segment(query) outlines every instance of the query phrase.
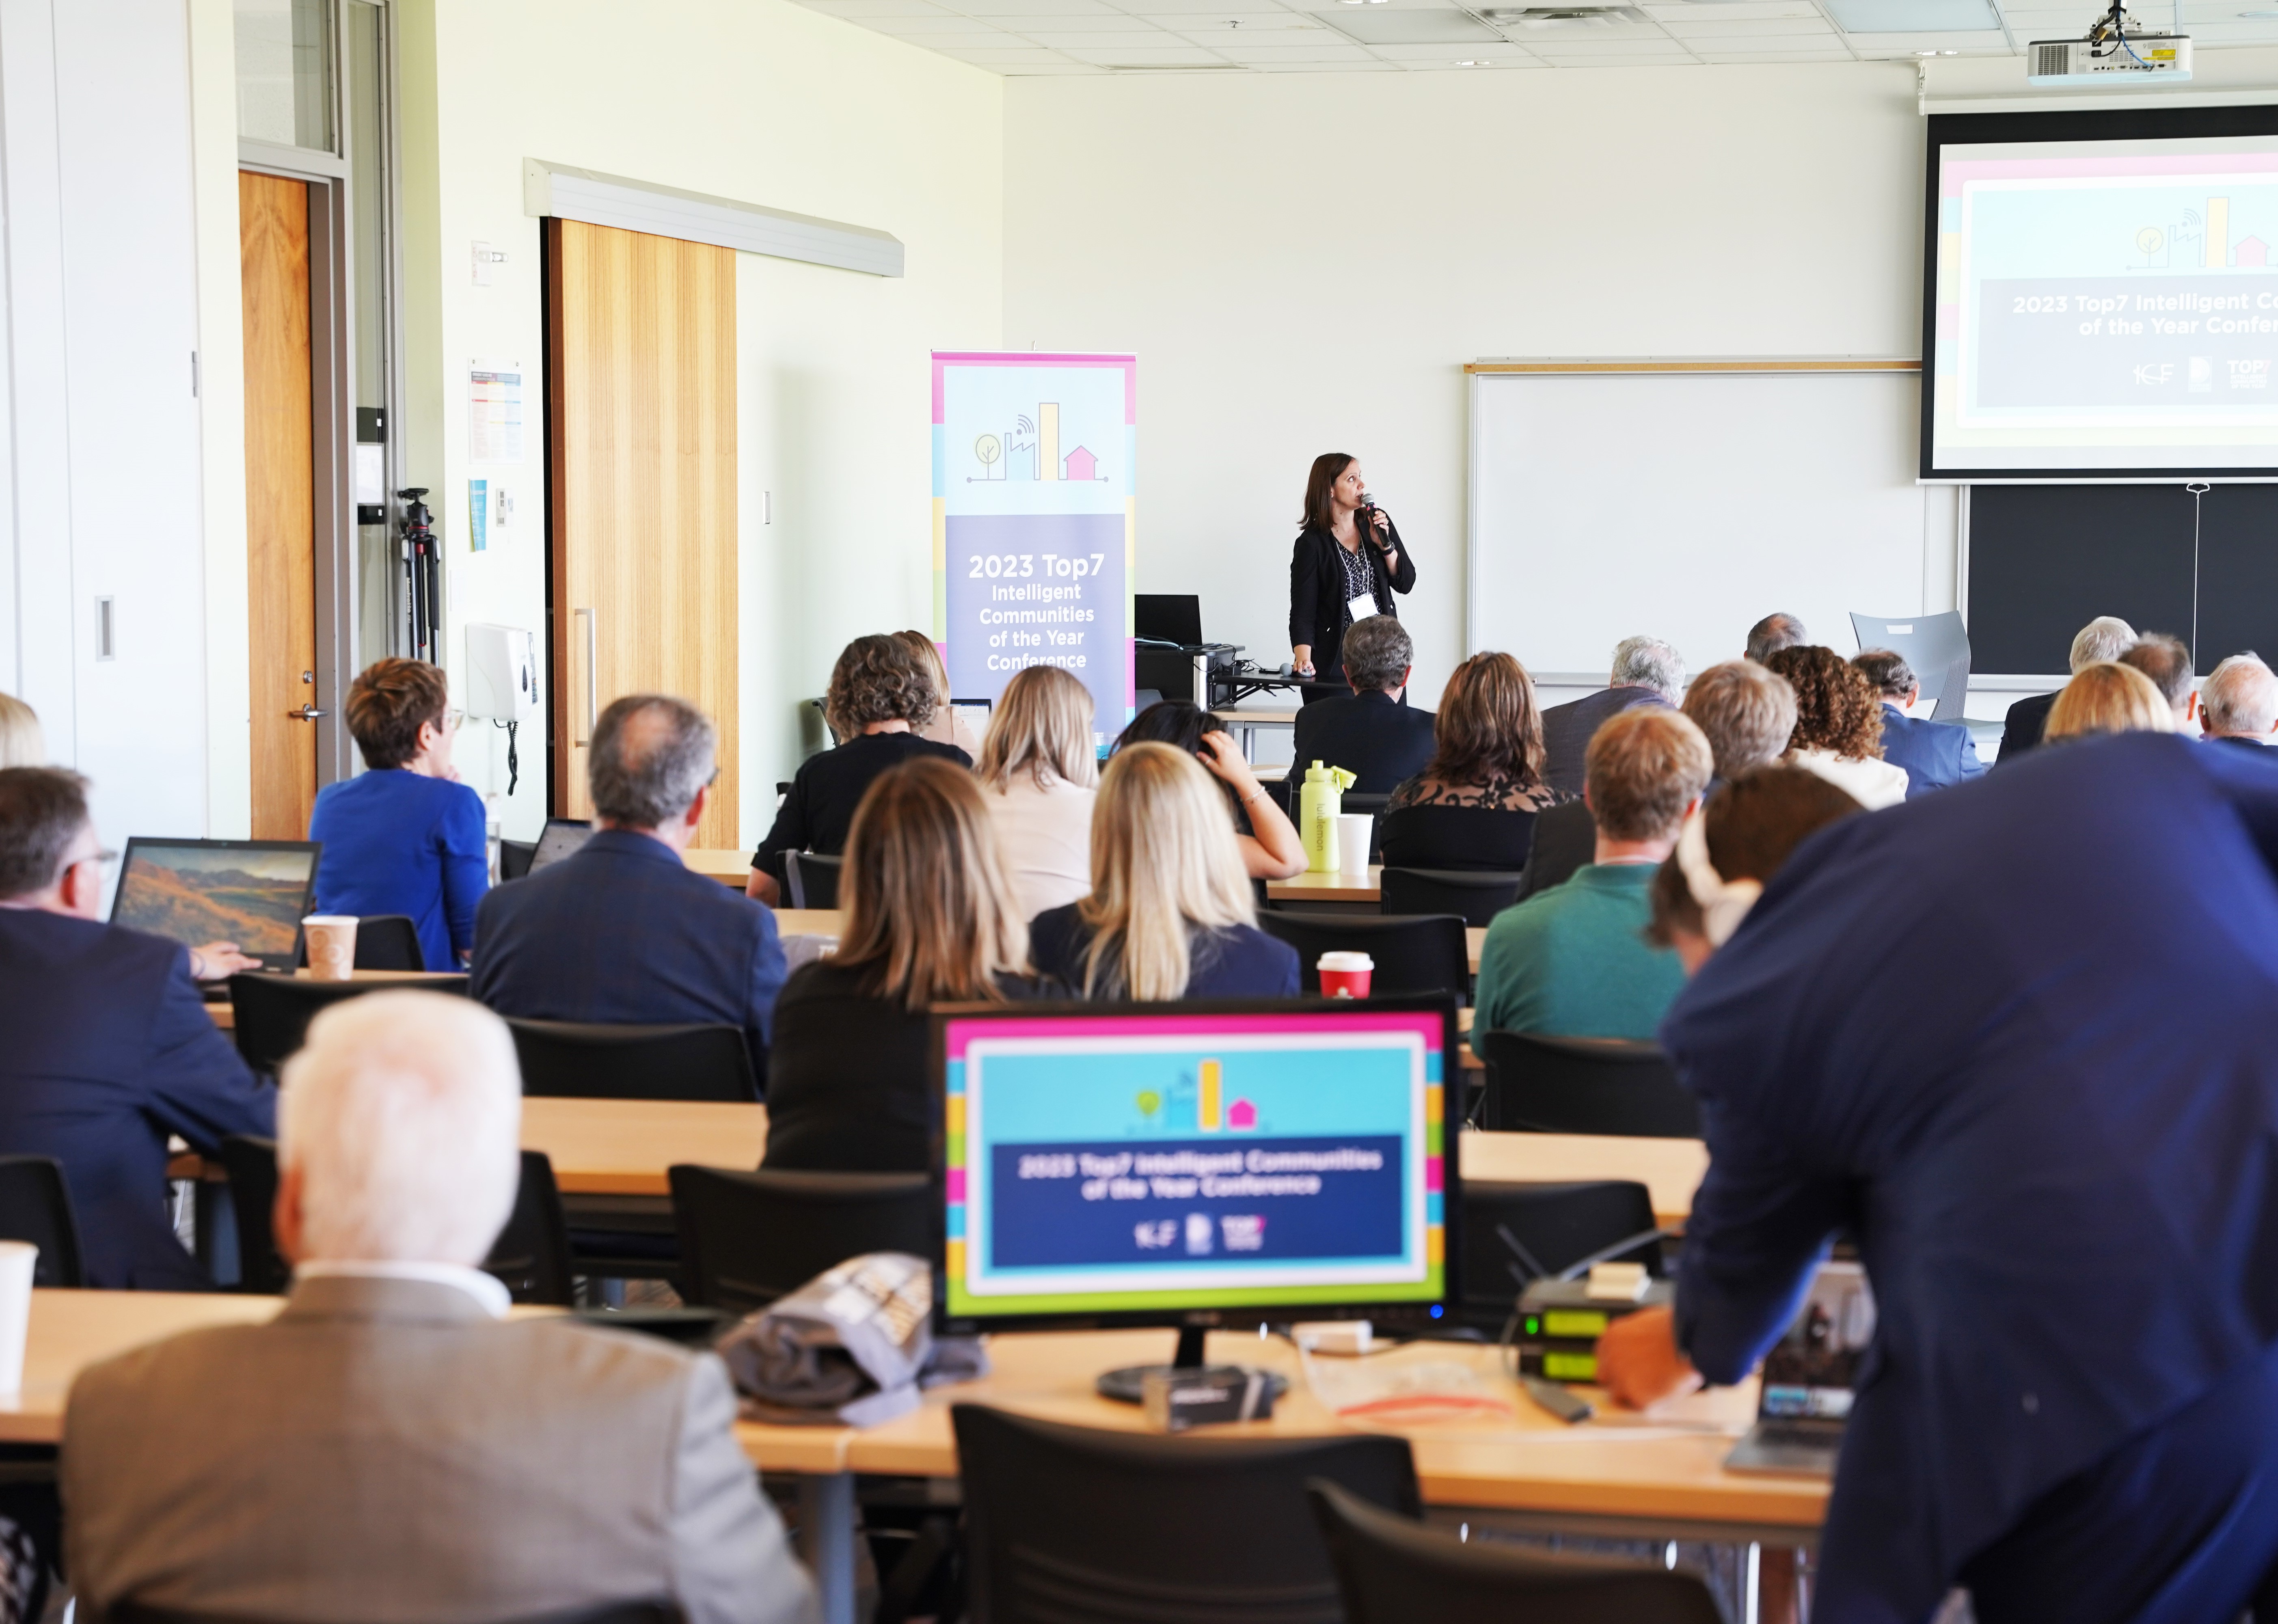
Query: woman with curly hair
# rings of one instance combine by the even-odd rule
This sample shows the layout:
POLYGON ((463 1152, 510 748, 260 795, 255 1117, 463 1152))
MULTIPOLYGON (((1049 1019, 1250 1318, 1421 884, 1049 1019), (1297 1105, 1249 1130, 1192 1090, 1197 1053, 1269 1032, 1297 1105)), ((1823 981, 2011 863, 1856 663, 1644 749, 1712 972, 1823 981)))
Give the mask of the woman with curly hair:
POLYGON ((1805 769, 1850 794, 1869 811, 1904 801, 1910 781, 1905 770, 1882 759, 1882 694, 1872 681, 1832 650, 1823 646, 1798 646, 1777 651, 1764 661, 1766 667, 1788 680, 1796 699, 1796 721, 1784 761, 1805 769))
POLYGON ((754 854, 746 894, 770 906, 779 906, 784 895, 783 857, 787 851, 837 857, 845 847, 856 811, 871 783, 889 769, 913 757, 934 756, 969 769, 973 760, 964 750, 920 736, 939 704, 934 675, 896 635, 875 634, 854 639, 837 658, 824 700, 824 716, 838 745, 808 758, 799 770, 769 832, 754 854))

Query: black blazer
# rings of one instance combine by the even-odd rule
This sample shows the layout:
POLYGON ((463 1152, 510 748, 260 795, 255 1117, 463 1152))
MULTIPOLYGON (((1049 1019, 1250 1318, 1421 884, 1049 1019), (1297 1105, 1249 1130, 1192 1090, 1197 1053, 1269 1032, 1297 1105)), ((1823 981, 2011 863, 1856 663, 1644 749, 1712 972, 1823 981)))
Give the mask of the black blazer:
POLYGON ((915 732, 863 734, 808 757, 799 768, 769 832, 754 853, 752 867, 764 870, 780 885, 786 882, 783 854, 793 851, 834 856, 843 854, 853 816, 872 781, 891 768, 917 756, 934 756, 970 769, 974 761, 959 747, 927 739, 915 732))
POLYGON ((1536 816, 1531 847, 1515 901, 1523 900, 1561 885, 1581 867, 1594 863, 1596 831, 1594 817, 1586 802, 1578 800, 1548 808, 1536 816))
POLYGON ((179 1133, 203 1154, 216 1154, 224 1135, 273 1135, 276 1092, 259 1084, 213 1021, 188 973, 187 949, 175 942, 132 930, 33 908, 0 911, 0 1153, 50 1156, 60 1161, 78 1221, 86 1281, 90 1288, 210 1291, 208 1273, 178 1241, 167 1210, 167 1135, 179 1133))
POLYGON ((1434 753, 1434 714, 1405 706, 1381 691, 1339 695, 1308 704, 1298 712, 1294 732, 1295 747, 1291 780, 1300 782, 1310 762, 1318 759, 1357 774, 1350 793, 1385 794, 1422 772, 1434 753))
POLYGON ((1575 701, 1549 708, 1541 713, 1546 755, 1544 780, 1563 795, 1579 795, 1584 790, 1586 752, 1592 739, 1602 723, 1626 709, 1641 704, 1668 705, 1661 694, 1650 689, 1635 686, 1610 686, 1575 701))
MULTIPOLYGON (((1291 567, 1289 632, 1292 647, 1301 644, 1311 647, 1316 672, 1326 681, 1341 678, 1341 641, 1346 621, 1345 576, 1335 555, 1340 546, 1326 527, 1309 525, 1296 538, 1291 567)), ((1382 553, 1364 537, 1362 551, 1370 566, 1378 613, 1397 616, 1393 594, 1411 593, 1417 579, 1412 555, 1395 527, 1388 522, 1391 548, 1399 554, 1399 569, 1387 572, 1382 553)))
POLYGON ((2041 745, 2048 716, 2058 694, 2054 693, 2030 696, 2014 702, 2005 714, 2005 728, 1994 765, 2007 764, 2041 745))

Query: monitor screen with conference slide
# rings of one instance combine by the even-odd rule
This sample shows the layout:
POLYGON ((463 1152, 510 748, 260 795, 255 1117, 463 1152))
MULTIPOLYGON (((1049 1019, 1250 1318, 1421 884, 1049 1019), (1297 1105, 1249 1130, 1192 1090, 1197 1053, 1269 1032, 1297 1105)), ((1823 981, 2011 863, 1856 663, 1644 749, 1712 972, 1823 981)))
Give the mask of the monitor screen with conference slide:
POLYGON ((1456 1030, 1450 1000, 1200 1000, 1172 1005, 1013 1005, 936 1014, 933 1052, 941 1095, 944 1244, 936 1311, 946 1327, 971 1331, 1024 1323, 1181 1323, 1230 1311, 1235 1323, 1398 1307, 1428 1319, 1454 1300, 1455 1157, 1444 1153, 1456 1030))
POLYGON ((1933 116, 1929 121, 1923 350, 1931 386, 1923 391, 1921 475, 1927 479, 2107 479, 2208 477, 2278 479, 2278 106, 1933 116))

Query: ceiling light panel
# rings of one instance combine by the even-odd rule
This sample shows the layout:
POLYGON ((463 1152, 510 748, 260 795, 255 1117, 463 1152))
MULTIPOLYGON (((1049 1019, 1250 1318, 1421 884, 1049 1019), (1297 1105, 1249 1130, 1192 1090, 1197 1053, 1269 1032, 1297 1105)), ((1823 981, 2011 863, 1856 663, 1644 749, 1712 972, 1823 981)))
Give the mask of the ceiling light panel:
MULTIPOLYGON (((1822 0, 1826 11, 1846 33, 1936 33, 1998 29, 2000 22, 1990 0, 1822 0)), ((2082 29, 2087 26, 2084 14, 2082 29)))

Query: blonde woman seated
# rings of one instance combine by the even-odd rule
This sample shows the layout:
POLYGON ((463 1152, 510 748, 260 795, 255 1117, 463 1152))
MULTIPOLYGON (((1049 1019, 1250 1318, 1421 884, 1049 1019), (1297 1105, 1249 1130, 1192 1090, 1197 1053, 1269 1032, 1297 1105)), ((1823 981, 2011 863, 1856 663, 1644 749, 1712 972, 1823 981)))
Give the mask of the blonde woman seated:
POLYGON ((970 723, 953 710, 950 680, 937 646, 928 634, 913 629, 891 634, 908 649, 918 664, 931 676, 937 705, 932 719, 917 731, 921 738, 964 750, 970 758, 977 761, 982 742, 970 723))
POLYGON ((1807 770, 1846 792, 1869 811, 1897 805, 1905 801, 1910 780, 1905 770, 1882 759, 1882 693, 1874 683, 1831 649, 1819 646, 1795 646, 1775 652, 1763 662, 1768 668, 1787 679, 1796 696, 1796 721, 1784 761, 1807 770))
POLYGON ((1090 834, 1098 773, 1092 732, 1094 701, 1082 682, 1060 667, 1034 666, 1017 672, 1006 685, 993 711, 975 766, 997 834, 1018 915, 1024 920, 1083 897, 1090 891, 1090 834))
POLYGON ((1005 900, 1010 894, 981 792, 967 771, 945 761, 919 758, 890 769, 873 782, 852 822, 838 892, 845 918, 838 950, 793 972, 776 1000, 768 1068, 767 1168, 841 1171, 919 1171, 929 1167, 931 1122, 927 1007, 936 1001, 1004 1001, 1059 993, 1028 973, 1028 931, 1005 900))
POLYGON ((13 767, 34 767, 47 765, 43 732, 33 707, 12 696, 0 692, 0 769, 13 767))
POLYGON ((2072 677, 2052 705, 2043 735, 2044 742, 2133 732, 2175 732, 2175 713, 2158 686, 2143 671, 2115 661, 2088 665, 2072 677))
POLYGON ((1296 996, 1300 990, 1300 965, 1296 950, 1255 929, 1252 892, 1215 783, 1194 755, 1172 745, 1137 741, 1117 751, 1102 775, 1091 836, 1091 894, 1081 901, 1042 913, 1030 923, 1031 943, 1037 968, 1088 998, 1157 1001, 1186 998, 1296 996))

